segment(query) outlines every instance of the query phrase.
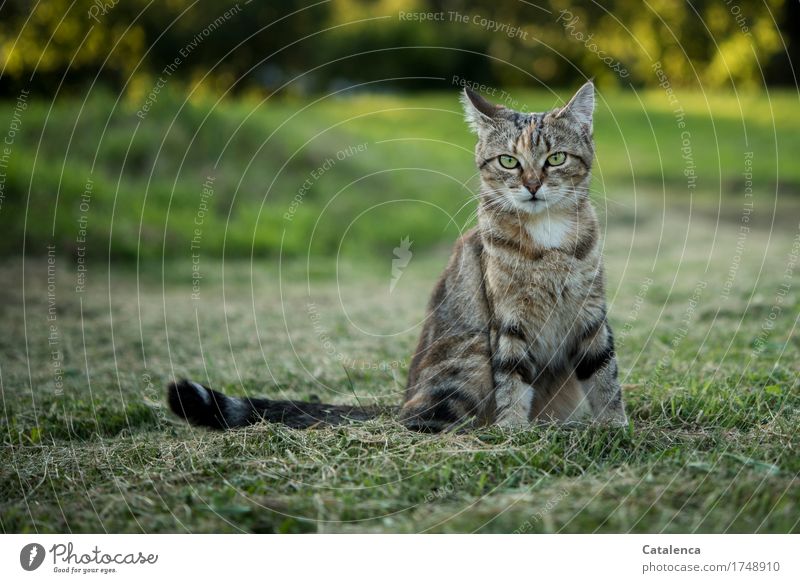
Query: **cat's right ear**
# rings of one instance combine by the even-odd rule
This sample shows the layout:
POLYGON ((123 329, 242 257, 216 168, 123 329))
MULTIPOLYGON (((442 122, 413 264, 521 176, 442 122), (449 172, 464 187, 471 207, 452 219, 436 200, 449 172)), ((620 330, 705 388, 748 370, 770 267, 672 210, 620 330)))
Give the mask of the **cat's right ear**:
POLYGON ((491 103, 470 88, 465 87, 461 96, 461 102, 464 109, 465 118, 469 126, 473 132, 479 134, 493 126, 498 113, 501 108, 491 103))

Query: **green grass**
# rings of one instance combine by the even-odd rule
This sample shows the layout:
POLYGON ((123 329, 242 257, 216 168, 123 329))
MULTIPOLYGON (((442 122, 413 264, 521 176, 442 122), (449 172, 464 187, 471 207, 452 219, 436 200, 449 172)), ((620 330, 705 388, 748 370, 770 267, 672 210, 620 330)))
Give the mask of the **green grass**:
MULTIPOLYGON (((25 236, 29 251, 42 254, 46 242, 54 241, 61 250, 77 252, 77 222, 83 214, 88 218, 89 251, 91 258, 186 257, 207 176, 215 177, 209 211, 202 226, 202 251, 206 257, 305 256, 309 248, 315 254, 336 255, 343 226, 351 226, 341 248, 346 255, 362 256, 365 248, 384 254, 412 229, 419 245, 448 244, 455 232, 442 228, 442 217, 454 216, 457 224, 468 220, 470 195, 478 185, 471 153, 475 139, 466 131, 455 89, 449 94, 332 96, 303 102, 289 98, 222 100, 192 95, 168 84, 143 120, 136 115, 145 97, 123 96, 119 101, 100 90, 83 99, 66 97, 51 104, 33 99, 21 116, 21 131, 16 135, 3 187, 0 253, 17 253, 25 236), (81 210, 81 197, 91 180, 91 199, 86 213, 81 210), (316 179, 310 173, 328 159, 336 162, 316 179), (363 150, 338 161, 337 153, 359 145, 363 150), (307 180, 309 185, 293 212, 292 200, 307 180)), ((800 148, 800 131, 796 95, 786 93, 730 95, 677 91, 678 102, 672 105, 661 90, 640 93, 604 92, 600 95, 596 122, 597 158, 593 188, 599 201, 633 203, 633 193, 653 192, 660 197, 684 202, 690 197, 681 150, 685 137, 698 178, 695 195, 708 199, 728 199, 742 188, 746 152, 752 152, 753 189, 760 193, 796 198, 800 188, 800 169, 791 156, 800 148), (682 129, 672 109, 679 106, 684 112, 682 129)), ((543 111, 559 103, 556 95, 542 92, 511 91, 520 108, 543 111)))
POLYGON ((56 260, 57 348, 62 351, 63 388, 55 388, 49 334, 46 260, 33 258, 21 259, 6 260, 0 268, 1 373, 0 528, 7 532, 239 532, 797 532, 799 503, 800 349, 796 327, 800 301, 795 280, 783 291, 798 229, 793 206, 781 200, 773 226, 773 199, 756 196, 753 229, 737 253, 738 213, 743 198, 733 192, 719 221, 716 204, 683 204, 639 197, 610 206, 604 215, 610 303, 631 426, 626 429, 538 426, 512 433, 493 428, 456 435, 420 435, 406 431, 389 417, 351 426, 302 432, 266 424, 224 434, 196 430, 177 421, 164 408, 162 386, 174 375, 189 375, 233 394, 266 395, 352 403, 394 405, 400 400, 407 366, 417 336, 427 294, 446 258, 446 250, 421 243, 393 294, 389 294, 391 250, 379 259, 314 255, 309 262, 268 259, 220 263, 204 257, 199 299, 191 300, 191 263, 143 261, 140 267, 90 263, 85 294, 74 293, 75 265, 67 256, 56 260), (310 302, 320 319, 310 318, 310 302))

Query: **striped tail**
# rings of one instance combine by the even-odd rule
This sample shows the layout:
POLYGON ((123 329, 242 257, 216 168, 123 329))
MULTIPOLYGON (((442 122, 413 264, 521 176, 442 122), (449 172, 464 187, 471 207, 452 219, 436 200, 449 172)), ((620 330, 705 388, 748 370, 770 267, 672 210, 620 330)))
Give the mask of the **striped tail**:
POLYGON ((245 426, 264 421, 281 424, 300 429, 340 425, 355 421, 363 421, 377 417, 382 411, 377 408, 366 408, 297 401, 287 401, 230 397, 189 380, 182 379, 169 384, 167 397, 170 410, 193 425, 222 430, 245 426))

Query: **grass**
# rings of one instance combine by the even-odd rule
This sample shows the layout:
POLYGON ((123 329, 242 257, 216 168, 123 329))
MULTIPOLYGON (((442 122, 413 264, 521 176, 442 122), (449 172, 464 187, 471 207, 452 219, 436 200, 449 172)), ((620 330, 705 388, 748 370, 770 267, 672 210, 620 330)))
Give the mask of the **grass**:
POLYGON ((3 413, 0 458, 0 529, 14 532, 798 532, 800 420, 800 344, 796 330, 800 297, 789 269, 797 270, 798 226, 791 202, 756 196, 750 231, 737 249, 743 196, 733 191, 719 214, 716 204, 629 196, 603 212, 611 311, 631 425, 628 429, 538 426, 514 433, 490 428, 457 435, 430 436, 407 432, 388 416, 364 424, 302 432, 266 424, 224 434, 196 430, 177 421, 164 409, 163 386, 173 375, 188 375, 231 393, 393 406, 399 401, 427 295, 446 258, 445 248, 417 243, 414 257, 390 295, 391 251, 378 261, 371 254, 313 255, 307 260, 203 261, 199 298, 192 299, 190 261, 143 261, 138 265, 90 263, 85 292, 75 293, 76 266, 67 256, 55 259, 55 320, 48 321, 47 259, 39 256, 2 262, 0 362, 3 413), (59 349, 56 370, 51 350, 59 349))
MULTIPOLYGON (((51 241, 67 252, 77 253, 77 221, 87 216, 90 259, 186 257, 202 203, 209 207, 202 228, 202 246, 205 257, 277 256, 336 255, 343 226, 350 225, 342 252, 362 256, 365 247, 384 257, 402 236, 413 230, 418 245, 449 244, 455 233, 442 229, 442 216, 454 216, 458 224, 470 213, 469 199, 477 184, 472 156, 474 138, 466 131, 456 92, 412 95, 335 95, 313 100, 247 98, 220 101, 167 85, 143 120, 138 116, 145 94, 116 97, 100 91, 50 102, 32 100, 20 114, 3 181, 0 253, 18 253, 24 237, 31 252, 44 253, 44 244, 51 241), (203 184, 213 176, 212 194, 203 202, 203 184), (89 189, 87 211, 80 208, 89 189)), ((674 104, 659 89, 643 93, 601 92, 596 117, 597 159, 593 189, 597 197, 632 203, 632 192, 653 191, 660 197, 685 202, 690 194, 684 172, 690 164, 697 170, 697 196, 726 200, 739 188, 747 165, 745 152, 752 152, 753 189, 798 200, 800 169, 788 155, 800 148, 796 95, 778 92, 770 94, 699 94, 678 90, 674 104)), ((543 92, 511 91, 520 108, 543 111, 559 103, 557 95, 543 92)), ((7 103, 4 111, 13 112, 15 103, 7 103)))

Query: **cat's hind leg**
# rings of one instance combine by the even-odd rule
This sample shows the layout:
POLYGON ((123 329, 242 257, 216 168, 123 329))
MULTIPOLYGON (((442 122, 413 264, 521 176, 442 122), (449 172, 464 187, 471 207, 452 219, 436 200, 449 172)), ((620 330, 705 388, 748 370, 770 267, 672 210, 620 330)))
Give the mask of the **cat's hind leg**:
POLYGON ((487 411, 491 406, 492 380, 487 356, 488 348, 484 332, 479 331, 437 339, 421 353, 417 373, 409 387, 409 395, 400 412, 400 419, 408 428, 419 431, 430 432, 461 428, 476 421, 480 424, 486 421, 487 411))

